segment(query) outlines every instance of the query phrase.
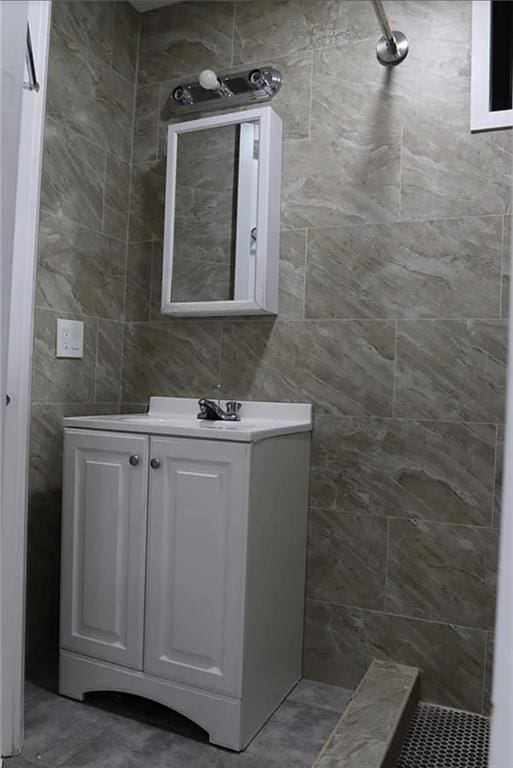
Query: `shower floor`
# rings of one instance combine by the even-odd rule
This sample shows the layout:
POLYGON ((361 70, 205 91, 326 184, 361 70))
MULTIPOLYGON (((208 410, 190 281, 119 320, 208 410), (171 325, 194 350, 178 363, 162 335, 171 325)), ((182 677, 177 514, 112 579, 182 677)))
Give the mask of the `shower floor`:
POLYGON ((487 768, 487 762, 489 743, 489 719, 483 716, 421 703, 417 708, 411 722, 397 763, 396 768, 487 768))
POLYGON ((157 704, 139 698, 115 694, 97 694, 87 697, 83 704, 56 695, 31 684, 26 684, 25 742, 22 756, 4 760, 4 768, 142 768, 310 768, 348 703, 351 693, 342 688, 302 680, 274 714, 244 752, 237 754, 209 745, 206 733, 185 718, 157 704))

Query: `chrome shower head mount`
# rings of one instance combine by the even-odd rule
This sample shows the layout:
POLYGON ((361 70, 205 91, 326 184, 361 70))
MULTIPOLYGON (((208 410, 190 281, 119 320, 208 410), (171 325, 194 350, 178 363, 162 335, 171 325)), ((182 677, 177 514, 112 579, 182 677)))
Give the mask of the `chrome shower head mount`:
POLYGON ((402 33, 398 31, 392 31, 392 40, 390 41, 383 35, 379 40, 376 47, 376 53, 378 61, 384 66, 394 66, 402 62, 408 54, 409 50, 409 43, 407 37, 402 33))
POLYGON ((383 33, 377 44, 376 51, 378 61, 384 66, 394 66, 402 62, 407 56, 409 49, 409 43, 407 37, 402 33, 398 31, 392 31, 388 19, 382 0, 371 0, 379 23, 383 33))

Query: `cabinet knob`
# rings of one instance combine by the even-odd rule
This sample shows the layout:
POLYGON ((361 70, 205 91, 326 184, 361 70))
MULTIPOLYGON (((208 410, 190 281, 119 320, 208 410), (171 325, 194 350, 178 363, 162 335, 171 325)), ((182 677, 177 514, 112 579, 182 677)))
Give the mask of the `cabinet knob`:
POLYGON ((129 459, 129 461, 130 465, 135 466, 137 466, 138 465, 140 461, 139 456, 135 455, 131 455, 129 459))
POLYGON ((150 462, 150 464, 153 469, 157 469, 160 468, 160 459, 156 458, 152 458, 150 462))

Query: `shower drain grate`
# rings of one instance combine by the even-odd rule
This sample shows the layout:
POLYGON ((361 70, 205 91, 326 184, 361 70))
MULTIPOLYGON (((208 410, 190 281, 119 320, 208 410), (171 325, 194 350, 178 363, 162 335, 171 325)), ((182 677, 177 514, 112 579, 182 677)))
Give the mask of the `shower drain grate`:
POLYGON ((486 768, 489 744, 489 718, 482 716, 432 705, 420 704, 415 711, 403 744, 396 768, 486 768))

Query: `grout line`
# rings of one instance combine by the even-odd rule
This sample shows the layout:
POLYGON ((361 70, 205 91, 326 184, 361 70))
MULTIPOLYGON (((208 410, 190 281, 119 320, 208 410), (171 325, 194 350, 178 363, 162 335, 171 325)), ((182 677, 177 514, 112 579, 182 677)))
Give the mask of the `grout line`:
MULTIPOLYGON (((124 266, 125 270, 124 277, 123 300, 122 319, 123 325, 126 321, 127 303, 128 277, 128 264, 129 246, 128 239, 125 245, 125 259, 124 266)), ((130 198, 130 192, 129 194, 129 200, 130 198)))
MULTIPOLYGON (((265 321, 283 324, 302 323, 333 324, 337 323, 342 324, 352 323, 357 324, 382 324, 414 323, 418 324, 425 323, 457 323, 466 324, 470 322, 491 324, 498 327, 504 327, 507 322, 504 318, 494 317, 382 317, 371 318, 367 317, 331 318, 310 317, 300 318, 275 318, 271 316, 250 316, 235 316, 230 319, 234 322, 260 322, 265 321)), ((191 320, 182 316, 177 322, 191 320)), ((206 321, 214 319, 206 316, 200 319, 206 321)), ((48 307, 37 307, 41 309, 52 309, 48 307)), ((162 241, 144 241, 157 243, 162 241)), ((147 322, 145 321, 130 321, 134 322, 147 322)), ((153 322, 165 322, 161 320, 153 322)))
POLYGON ((133 101, 132 108, 130 166, 130 175, 128 197, 128 212, 127 231, 125 255, 125 280, 124 295, 123 322, 121 346, 121 358, 119 388, 119 406, 122 403, 125 360, 125 348, 126 328, 127 322, 126 317, 127 299, 128 277, 128 265, 130 241, 130 233, 133 178, 135 131, 137 96, 139 85, 139 73, 141 30, 141 20, 139 20, 137 39, 135 71, 133 101))
POLYGON ((164 155, 161 155, 161 135, 162 125, 167 125, 167 123, 161 119, 162 101, 163 97, 162 92, 162 83, 158 83, 158 103, 157 126, 157 137, 156 158, 157 162, 164 159, 164 155))
POLYGON ((501 237, 501 248, 500 271, 499 294, 499 316, 503 319, 503 291, 504 269, 504 252, 505 230, 505 215, 502 216, 501 237))
POLYGON ((398 338, 398 323, 396 320, 395 325, 394 350, 394 358, 392 376, 393 374, 392 389, 392 418, 396 417, 395 416, 396 406, 396 389, 397 367, 397 360, 398 338))
POLYGON ((304 264, 303 285, 303 289, 302 316, 301 320, 306 320, 306 299, 307 277, 308 252, 309 238, 308 233, 308 229, 304 229, 304 264))
POLYGON ((309 112, 308 135, 308 140, 312 140, 312 112, 313 98, 314 76, 314 58, 315 54, 312 54, 312 57, 310 73, 310 84, 309 107, 309 112))
POLYGON ((119 386, 118 399, 118 403, 120 407, 123 401, 122 395, 123 393, 123 376, 124 362, 125 340, 125 335, 126 323, 123 323, 121 341, 121 354, 120 375, 119 386))
POLYGON ((403 147, 404 131, 404 127, 402 124, 401 126, 399 144, 399 190, 398 213, 398 217, 400 222, 402 219, 402 191, 403 169, 403 147))
POLYGON ((161 119, 161 113, 163 101, 163 95, 162 84, 159 82, 158 91, 158 103, 157 126, 157 143, 155 156, 157 161, 158 162, 164 159, 167 154, 167 138, 162 141, 161 139, 161 135, 163 127, 167 130, 168 122, 161 119), (164 154, 161 150, 164 145, 166 154, 164 154))
MULTIPOLYGON (((92 400, 85 401, 71 402, 64 401, 58 402, 36 402, 32 404, 38 408, 53 408, 58 407, 63 408, 91 406, 120 406, 116 400, 108 401, 102 399, 97 402, 92 400)), ((144 405, 139 401, 134 401, 128 400, 126 401, 121 401, 125 404, 138 405, 144 405)))
POLYGON ((492 505, 491 516, 492 524, 495 528, 497 526, 496 511, 496 489, 497 467, 497 463, 499 442, 499 435, 500 427, 497 423, 495 431, 494 459, 493 471, 492 486, 492 505))
POLYGON ((122 399, 123 372, 124 355, 124 351, 125 331, 126 323, 123 322, 121 328, 121 343, 119 353, 119 377, 118 394, 118 398, 117 402, 120 406, 122 399))
MULTIPOLYGON (((339 323, 374 324, 379 323, 383 324, 404 323, 466 323, 470 322, 491 324, 504 327, 507 323, 507 319, 496 316, 474 316, 470 315, 450 316, 384 316, 371 317, 367 316, 331 317, 313 317, 289 319, 277 319, 277 322, 288 323, 292 322, 331 323, 339 323)), ((270 316, 240 315, 231 318, 235 321, 245 322, 254 320, 269 319, 276 319, 270 316)), ((130 245, 135 246, 149 243, 162 244, 162 240, 147 240, 136 242, 130 241, 130 245)), ((44 309, 49 307, 40 307, 44 309)))
POLYGON ((488 653, 489 635, 488 631, 485 636, 484 645, 484 656, 482 668, 482 680, 481 703, 481 713, 485 714, 486 687, 487 677, 487 667, 488 653))
POLYGON ((384 590, 383 601, 383 610, 386 610, 388 589, 388 580, 389 562, 390 544, 391 522, 391 518, 387 518, 387 528, 386 545, 385 568, 384 590))
POLYGON ((40 312, 48 312, 61 315, 66 315, 70 316, 69 319, 99 320, 115 323, 123 323, 124 321, 122 317, 116 318, 93 315, 82 312, 60 308, 52 308, 38 305, 34 308, 40 312))
POLYGON ((52 219, 58 219, 61 224, 62 222, 71 224, 89 232, 96 234, 114 241, 120 243, 125 243, 127 239, 122 239, 105 233, 101 230, 95 229, 73 219, 66 217, 58 217, 51 213, 46 210, 43 215, 52 219))
MULTIPOLYGON (((134 153, 132 150, 132 156, 131 165, 141 165, 151 163, 157 163, 160 158, 160 154, 159 150, 160 144, 160 128, 161 122, 160 118, 161 104, 161 91, 160 84, 157 84, 158 91, 157 96, 157 103, 156 120, 153 129, 155 133, 154 138, 153 146, 150 153, 150 156, 142 160, 135 161, 133 157, 134 153)), ((137 127, 139 122, 137 106, 139 93, 148 88, 153 88, 156 86, 142 86, 137 89, 136 96, 136 105, 134 117, 133 134, 133 145, 135 148, 135 136, 137 127)), ((146 124, 153 122, 143 115, 142 122, 146 124)), ((152 114, 153 109, 150 107, 152 114)))
POLYGON ((317 505, 311 501, 308 507, 312 510, 327 513, 334 516, 365 518, 365 519, 394 520, 412 523, 414 525, 422 525, 465 528, 497 532, 497 528, 488 523, 485 525, 481 525, 473 523, 466 523, 434 519, 427 517, 414 517, 406 515, 402 516, 395 514, 380 514, 373 511, 367 512, 359 510, 355 511, 340 509, 335 510, 317 505))
POLYGON ((152 321, 153 294, 154 262, 154 241, 152 241, 150 253, 150 260, 149 281, 148 304, 148 322, 152 321))
POLYGON ((95 350, 94 372, 93 387, 93 401, 96 401, 97 384, 98 368, 98 351, 99 329, 99 325, 100 321, 98 318, 96 321, 96 327, 95 350))
POLYGON ((371 614, 405 619, 412 622, 421 622, 434 625, 454 627, 457 629, 470 630, 474 632, 481 632, 486 635, 490 630, 486 628, 456 623, 443 620, 430 619, 391 611, 383 611, 376 609, 361 607, 345 603, 338 603, 334 601, 322 600, 314 598, 307 598, 307 602, 315 603, 321 605, 335 606, 341 608, 371 614))
MULTIPOLYGON (((336 318, 314 318, 310 317, 296 318, 278 318, 273 322, 278 323, 307 323, 330 324, 338 323, 343 324, 351 323, 360 324, 383 324, 414 323, 418 324, 427 323, 466 323, 471 322, 492 324, 498 327, 504 326, 507 322, 506 318, 492 317, 378 317, 374 318, 364 317, 336 318)), ((93 315, 77 310, 59 307, 51 307, 37 304, 35 308, 42 311, 59 312, 80 315, 91 318, 99 317, 101 319, 123 322, 123 317, 116 318, 93 315)), ((230 319, 235 322, 260 322, 265 321, 269 322, 273 319, 261 316, 238 316, 230 319)), ((142 241, 128 244, 132 246, 139 245, 144 242, 156 244, 162 241, 142 241)), ((178 318, 174 322, 188 322, 193 318, 178 318)), ((215 321, 216 318, 203 317, 201 321, 215 321)), ((152 322, 169 322, 169 320, 152 320, 152 322)), ((147 322, 147 321, 135 321, 131 323, 147 322)))
MULTIPOLYGON (((147 160, 135 161, 130 165, 133 166, 140 167, 151 166, 153 167, 157 165, 157 160, 153 159, 155 160, 147 160)), ((501 214, 497 214, 495 215, 499 215, 501 214)), ((128 161, 123 161, 126 162, 128 161)))
MULTIPOLYGON (((381 230, 387 227, 396 227, 402 225, 404 226, 412 224, 434 224, 447 221, 455 221, 471 219, 480 219, 503 218, 508 215, 503 212, 496 212, 487 214, 476 214, 453 216, 431 216, 428 218, 406 219, 392 219, 389 221, 363 221, 350 224, 326 225, 302 225, 295 227, 287 226, 282 224, 282 231, 293 231, 307 228, 316 231, 337 230, 341 230, 364 227, 371 227, 381 230)), ((307 139, 287 139, 290 141, 310 141, 307 139)), ((317 142, 317 139, 312 140, 317 142)))
POLYGON ((107 150, 104 150, 105 157, 104 158, 104 173, 103 177, 102 200, 102 212, 100 226, 101 233, 104 234, 105 224, 105 207, 106 193, 107 177, 108 155, 107 150))
POLYGON ((223 383, 223 377, 222 375, 223 371, 222 360, 224 340, 224 332, 225 320, 221 319, 220 337, 218 357, 218 368, 217 375, 218 381, 216 387, 217 391, 222 395, 223 383))
POLYGON ((234 1, 232 4, 232 36, 231 47, 230 68, 234 67, 235 51, 235 42, 236 20, 236 4, 234 1))

